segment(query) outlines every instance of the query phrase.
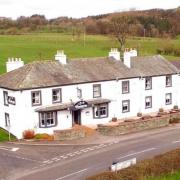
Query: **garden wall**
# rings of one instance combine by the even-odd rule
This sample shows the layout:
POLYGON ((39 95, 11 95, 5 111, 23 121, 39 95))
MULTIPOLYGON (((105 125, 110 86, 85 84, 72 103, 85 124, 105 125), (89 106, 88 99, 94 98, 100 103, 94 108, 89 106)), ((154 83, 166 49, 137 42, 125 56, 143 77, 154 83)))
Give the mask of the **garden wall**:
POLYGON ((142 120, 143 119, 135 120, 129 120, 126 122, 122 122, 116 125, 117 126, 105 125, 98 125, 98 130, 101 134, 109 136, 115 136, 129 133, 142 131, 145 130, 162 127, 170 125, 169 124, 170 119, 175 118, 180 118, 180 112, 176 113, 164 115, 160 117, 154 117, 142 120))

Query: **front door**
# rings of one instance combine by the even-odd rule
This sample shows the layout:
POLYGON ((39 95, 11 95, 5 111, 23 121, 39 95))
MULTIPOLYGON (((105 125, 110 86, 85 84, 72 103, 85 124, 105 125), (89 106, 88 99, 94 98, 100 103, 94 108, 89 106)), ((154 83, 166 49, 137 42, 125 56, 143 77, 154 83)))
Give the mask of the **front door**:
POLYGON ((76 125, 76 124, 81 125, 81 110, 75 110, 73 111, 72 112, 73 124, 76 125))

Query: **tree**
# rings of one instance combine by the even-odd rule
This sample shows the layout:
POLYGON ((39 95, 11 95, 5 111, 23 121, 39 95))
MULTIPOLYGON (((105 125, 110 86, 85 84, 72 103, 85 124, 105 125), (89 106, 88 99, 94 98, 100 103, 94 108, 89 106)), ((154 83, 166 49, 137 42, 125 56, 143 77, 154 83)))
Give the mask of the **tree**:
POLYGON ((113 17, 111 20, 113 34, 120 44, 120 51, 123 51, 125 46, 126 40, 129 33, 131 21, 130 17, 126 16, 122 16, 120 17, 113 17))

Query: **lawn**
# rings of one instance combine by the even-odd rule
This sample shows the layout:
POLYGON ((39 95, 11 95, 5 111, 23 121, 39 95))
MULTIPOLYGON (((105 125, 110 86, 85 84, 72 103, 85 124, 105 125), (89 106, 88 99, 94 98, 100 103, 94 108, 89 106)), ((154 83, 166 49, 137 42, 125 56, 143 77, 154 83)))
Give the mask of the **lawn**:
MULTIPOLYGON (((107 56, 108 52, 111 47, 118 47, 118 44, 116 40, 106 36, 94 35, 87 35, 85 39, 85 44, 84 41, 84 37, 82 36, 78 39, 72 40, 72 36, 63 34, 51 33, 41 33, 37 34, 17 35, 0 35, 0 73, 5 73, 5 63, 8 57, 21 57, 26 63, 35 60, 49 59, 53 59, 57 49, 63 49, 69 58, 86 57, 94 57, 107 56)), ((180 48, 180 42, 179 38, 172 40, 163 40, 155 38, 132 38, 128 39, 126 47, 134 47, 138 48, 139 55, 151 55, 156 54, 156 48, 159 47, 167 41, 171 43, 180 48)), ((167 59, 180 59, 179 57, 168 56, 167 59)))
POLYGON ((180 180, 180 172, 177 172, 170 174, 158 177, 153 177, 145 179, 147 180, 180 180))
MULTIPOLYGON (((7 132, 8 131, 3 130, 5 129, 0 128, 0 143, 1 141, 5 141, 9 140, 9 136, 7 132)), ((15 138, 12 134, 11 136, 11 140, 14 140, 15 138)))

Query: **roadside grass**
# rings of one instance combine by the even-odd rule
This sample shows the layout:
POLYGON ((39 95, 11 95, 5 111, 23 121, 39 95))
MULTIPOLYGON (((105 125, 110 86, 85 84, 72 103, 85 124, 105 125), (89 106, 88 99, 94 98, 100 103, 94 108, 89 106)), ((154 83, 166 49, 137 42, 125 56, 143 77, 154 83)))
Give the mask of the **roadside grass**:
POLYGON ((144 180, 180 180, 180 172, 175 172, 170 174, 157 177, 150 177, 144 180))
MULTIPOLYGON (((110 48, 114 47, 118 47, 118 42, 111 37, 98 35, 86 35, 85 42, 83 35, 79 38, 72 39, 72 35, 63 34, 59 33, 33 33, 35 34, 17 35, 0 35, 0 74, 5 72, 5 64, 9 56, 10 57, 20 57, 27 63, 35 60, 54 59, 54 56, 57 50, 63 49, 69 58, 86 57, 98 57, 107 56, 110 48)), ((164 40, 156 38, 141 38, 135 37, 137 38, 132 38, 128 39, 126 47, 134 47, 138 49, 139 55, 152 55, 156 54, 157 47, 161 47, 163 43, 170 42, 180 48, 180 43, 179 38, 172 40, 164 40)), ((165 56, 169 59, 180 59, 179 57, 169 56, 165 56)))
MULTIPOLYGON (((4 141, 8 141, 9 140, 9 136, 8 132, 1 128, 0 129, 0 142, 4 141)), ((15 136, 11 135, 11 140, 15 140, 16 139, 15 136)))

